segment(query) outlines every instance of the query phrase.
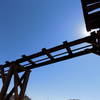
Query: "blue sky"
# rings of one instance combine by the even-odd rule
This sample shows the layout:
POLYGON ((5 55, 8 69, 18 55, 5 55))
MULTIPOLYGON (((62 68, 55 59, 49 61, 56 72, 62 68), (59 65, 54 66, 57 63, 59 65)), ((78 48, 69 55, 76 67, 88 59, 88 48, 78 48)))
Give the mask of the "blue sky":
MULTIPOLYGON (((0 0, 0 54, 0 60, 1 58, 0 64, 4 64, 3 63, 8 60, 11 61, 21 57, 21 55, 25 54, 28 55, 35 53, 39 51, 43 48, 49 48, 60 44, 64 41, 66 40, 71 41, 85 36, 84 29, 85 28, 82 10, 80 0, 0 0)), ((32 100, 65 100, 69 99, 74 98, 82 100, 98 100, 100 97, 100 75, 99 71, 100 69, 99 65, 100 63, 99 56, 92 54, 88 55, 87 55, 69 60, 46 66, 36 69, 32 70, 31 76, 28 85, 26 94, 32 98, 32 100)))

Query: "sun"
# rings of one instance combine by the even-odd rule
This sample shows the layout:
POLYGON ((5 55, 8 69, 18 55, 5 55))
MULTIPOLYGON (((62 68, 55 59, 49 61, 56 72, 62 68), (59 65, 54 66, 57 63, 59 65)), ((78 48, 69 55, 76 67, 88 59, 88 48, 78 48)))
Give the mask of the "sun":
POLYGON ((83 34, 86 36, 90 35, 90 32, 87 32, 85 28, 83 30, 83 34))
POLYGON ((82 36, 89 36, 90 34, 90 32, 87 32, 85 27, 82 27, 80 30, 82 36))

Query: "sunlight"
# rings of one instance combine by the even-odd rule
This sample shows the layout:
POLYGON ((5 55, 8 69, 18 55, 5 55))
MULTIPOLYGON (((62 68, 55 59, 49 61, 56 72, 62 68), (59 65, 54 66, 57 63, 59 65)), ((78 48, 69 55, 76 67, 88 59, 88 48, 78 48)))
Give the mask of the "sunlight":
POLYGON ((87 32, 85 27, 82 27, 80 30, 82 36, 89 36, 90 34, 90 32, 87 32))

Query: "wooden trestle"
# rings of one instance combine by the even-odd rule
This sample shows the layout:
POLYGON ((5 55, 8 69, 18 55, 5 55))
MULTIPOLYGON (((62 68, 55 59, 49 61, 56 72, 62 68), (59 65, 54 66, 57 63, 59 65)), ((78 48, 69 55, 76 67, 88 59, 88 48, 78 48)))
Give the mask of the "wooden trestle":
POLYGON ((14 96, 15 100, 23 100, 24 96, 25 96, 25 92, 29 78, 29 77, 31 70, 32 69, 44 66, 50 64, 65 60, 80 56, 87 54, 94 53, 100 55, 100 31, 96 32, 92 32, 91 35, 84 38, 79 39, 71 42, 66 42, 68 41, 63 42, 63 44, 52 48, 48 49, 43 48, 42 51, 39 52, 31 55, 29 56, 23 55, 22 58, 19 59, 15 61, 9 62, 7 61, 4 65, 0 65, 0 77, 2 80, 2 86, 0 94, 0 100, 9 100, 10 98, 10 97, 14 96), (13 84, 12 86, 12 81, 14 81, 13 84), (10 85, 11 83, 11 87, 10 85))

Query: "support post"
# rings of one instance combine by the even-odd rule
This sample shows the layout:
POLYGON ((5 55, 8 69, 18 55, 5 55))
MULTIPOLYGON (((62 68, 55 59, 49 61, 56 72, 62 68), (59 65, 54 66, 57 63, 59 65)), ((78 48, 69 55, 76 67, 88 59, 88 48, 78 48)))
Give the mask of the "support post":
POLYGON ((8 88, 10 84, 11 79, 13 74, 13 70, 12 66, 9 70, 8 74, 4 83, 3 84, 0 95, 0 100, 5 100, 7 93, 8 88))
POLYGON ((8 73, 6 77, 3 76, 5 76, 5 72, 3 69, 1 73, 2 75, 1 74, 2 78, 3 84, 0 94, 0 100, 8 100, 12 97, 14 97, 14 100, 23 100, 24 98, 27 85, 29 78, 29 76, 31 71, 29 70, 25 70, 24 67, 21 67, 21 69, 18 65, 17 66, 14 62, 9 69, 8 73), (10 90, 8 94, 8 92, 11 81, 12 78, 14 78, 14 85, 11 90, 11 92, 10 90), (20 75, 18 71, 19 67, 21 71, 22 69, 23 71, 23 75, 20 75), (11 76, 15 76, 13 77, 11 76))

